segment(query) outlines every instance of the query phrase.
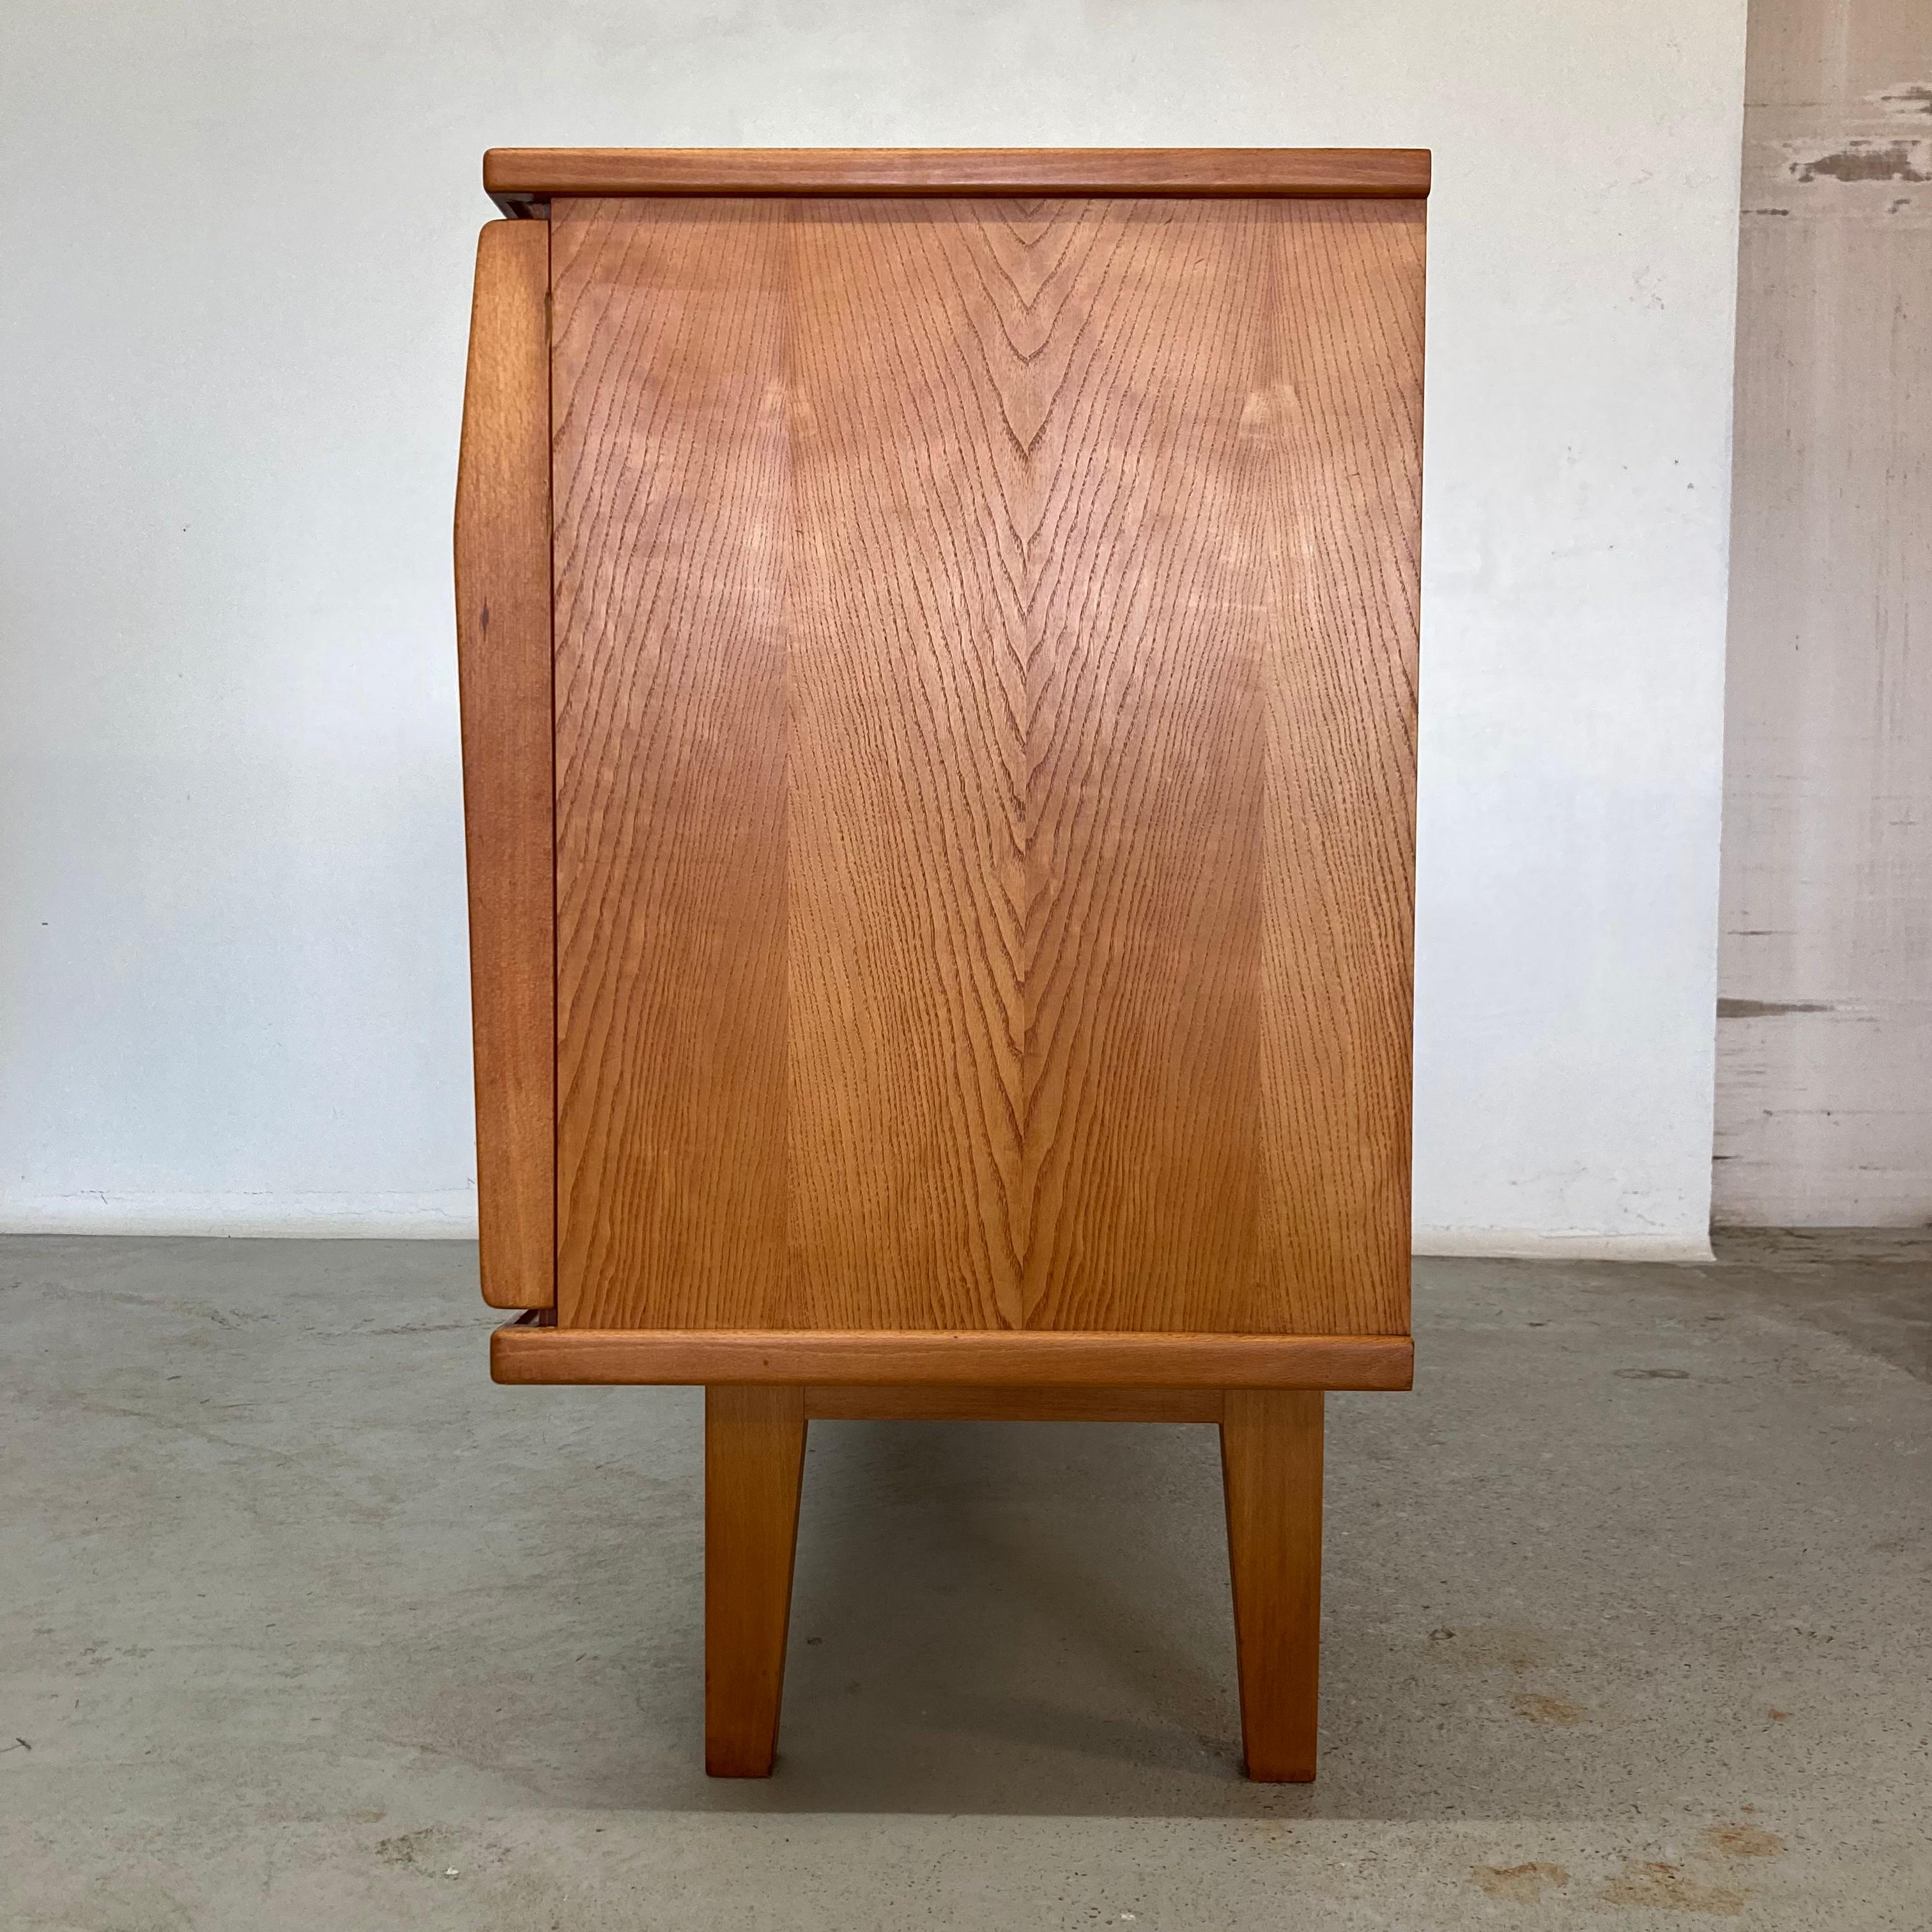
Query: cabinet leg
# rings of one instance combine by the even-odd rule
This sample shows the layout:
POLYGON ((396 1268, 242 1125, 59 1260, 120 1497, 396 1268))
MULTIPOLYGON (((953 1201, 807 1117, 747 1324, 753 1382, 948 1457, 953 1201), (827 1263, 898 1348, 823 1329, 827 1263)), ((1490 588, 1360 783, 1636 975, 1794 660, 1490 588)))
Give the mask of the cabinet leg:
POLYGON ((1228 1390, 1225 1395, 1221 1438, 1246 1765, 1249 1778, 1260 1781, 1309 1781, 1316 1775, 1319 1664, 1324 1396, 1319 1390, 1228 1390))
POLYGON ((716 1777, 764 1777, 772 1772, 780 1711, 806 1430, 803 1389, 795 1386, 715 1385, 705 1390, 705 1690, 706 1771, 716 1777))

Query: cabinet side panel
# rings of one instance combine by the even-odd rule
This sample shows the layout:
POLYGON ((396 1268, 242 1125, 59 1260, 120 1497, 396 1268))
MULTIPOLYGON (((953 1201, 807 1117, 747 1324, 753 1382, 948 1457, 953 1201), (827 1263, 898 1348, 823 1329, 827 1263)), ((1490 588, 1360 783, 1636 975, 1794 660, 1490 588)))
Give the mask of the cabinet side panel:
POLYGON ((1248 201, 668 200, 555 203, 560 1267, 566 1326, 1400 1334, 1405 1330, 1421 237, 1419 206, 1248 201))
POLYGON ((776 203, 582 201, 554 203, 559 1262, 562 1325, 781 1325, 784 1244, 785 831, 782 572, 791 511, 785 460, 782 207, 776 203))
POLYGON ((1268 305, 1274 321, 1271 380, 1248 404, 1253 430, 1280 448, 1280 514, 1270 520, 1271 624, 1263 682, 1267 701, 1260 1034, 1264 1118, 1261 1268, 1284 1288, 1290 1326, 1312 1333, 1403 1334, 1408 1326, 1413 920, 1424 238, 1423 204, 1337 201, 1274 207, 1268 305))
POLYGON ((544 223, 502 220, 486 225, 479 235, 458 473, 454 550, 474 1035, 480 1255, 483 1298, 495 1307, 548 1307, 554 1304, 554 1005, 553 918, 548 227, 544 223))

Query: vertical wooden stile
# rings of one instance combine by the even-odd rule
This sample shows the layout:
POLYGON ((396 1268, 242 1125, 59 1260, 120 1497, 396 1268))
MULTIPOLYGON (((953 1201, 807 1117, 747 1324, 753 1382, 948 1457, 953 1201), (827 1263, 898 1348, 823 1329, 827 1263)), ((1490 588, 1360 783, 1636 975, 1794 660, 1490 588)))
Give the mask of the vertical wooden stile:
POLYGON ((458 484, 454 548, 474 1033, 481 1265, 484 1300, 501 1308, 547 1308, 555 1305, 555 1006, 554 995, 548 224, 505 220, 487 224, 479 233, 458 484))

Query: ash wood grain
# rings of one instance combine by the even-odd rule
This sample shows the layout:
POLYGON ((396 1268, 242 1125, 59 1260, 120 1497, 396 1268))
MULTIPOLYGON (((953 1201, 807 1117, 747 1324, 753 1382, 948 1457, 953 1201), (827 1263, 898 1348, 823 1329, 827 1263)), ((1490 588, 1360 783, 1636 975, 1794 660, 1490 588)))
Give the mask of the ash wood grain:
POLYGON ((562 200, 555 205, 560 1318, 566 1328, 1004 1330, 1398 1334, 1406 1327, 1408 1017, 1422 229, 1418 203, 1270 200, 562 200))
POLYGON ((1142 1422, 1173 1424, 1219 1423, 1222 1412, 1222 1392, 1216 1389, 1012 1387, 813 1385, 804 1389, 806 1416, 812 1420, 1062 1421, 1142 1422))
POLYGON ((485 153, 484 187, 508 202, 567 196, 660 195, 1094 196, 1424 197, 1430 190, 1430 154, 1424 149, 1190 148, 959 149, 500 149, 485 153))
POLYGON ((1240 1387, 1367 1390, 1406 1390, 1412 1384, 1413 1346, 1408 1336, 1202 1335, 1162 1333, 797 1331, 540 1328, 512 1324, 492 1331, 491 1376, 500 1383, 616 1384, 746 1383, 1195 1388, 1240 1387))
POLYGON ((764 1777, 772 1771, 779 1720, 807 1424, 802 1390, 796 1387, 713 1387, 706 1389, 705 1410, 705 1717, 706 1771, 715 1777, 764 1777))
POLYGON ((1280 450, 1279 500, 1268 524, 1266 600, 1279 620, 1268 629, 1260 680, 1264 710, 1258 1041, 1261 1070, 1257 1266, 1263 1276, 1292 1282, 1295 1321, 1313 1330, 1396 1330, 1408 1325, 1414 874, 1422 422, 1424 225, 1405 210, 1336 203, 1300 208, 1270 260, 1274 382, 1248 401, 1249 418, 1280 450), (1336 319, 1314 327, 1294 320, 1321 313, 1336 319))
POLYGON ((484 1300, 500 1307, 548 1307, 554 1303, 554 1010, 552 883, 551 596, 548 228, 503 220, 484 226, 478 238, 457 492, 454 556, 472 994, 481 1271, 484 1300))
POLYGON ((1324 1400, 1319 1391, 1229 1389, 1224 1400, 1221 1438, 1246 1765, 1249 1777, 1258 1781, 1308 1781, 1316 1775, 1318 1706, 1324 1400))
POLYGON ((792 1326, 785 1318, 786 782, 784 562, 793 528, 784 367, 790 302, 780 209, 742 203, 724 231, 677 210, 646 224, 577 220, 554 224, 559 1235, 560 1316, 567 1327, 646 1322, 792 1326))

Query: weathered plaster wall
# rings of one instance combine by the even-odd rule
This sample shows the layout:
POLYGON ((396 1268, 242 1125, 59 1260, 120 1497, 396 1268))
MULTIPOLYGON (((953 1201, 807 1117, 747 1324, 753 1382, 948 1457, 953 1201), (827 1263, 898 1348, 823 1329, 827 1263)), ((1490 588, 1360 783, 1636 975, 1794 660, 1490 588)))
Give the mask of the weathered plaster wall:
POLYGON ((1714 1216, 1720 1223, 1912 1225, 1932 1220, 1932 7, 1924 0, 1751 0, 1742 202, 1714 1216))

